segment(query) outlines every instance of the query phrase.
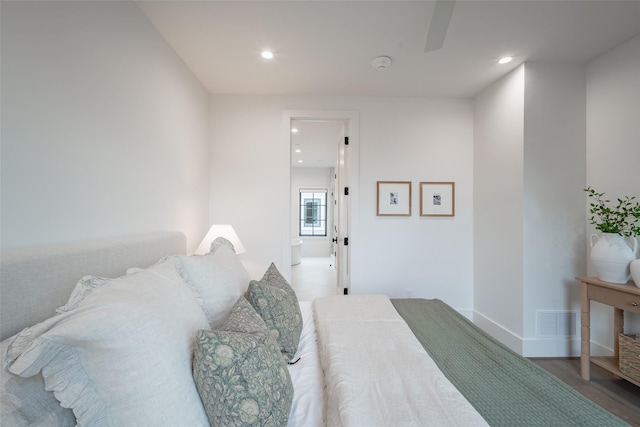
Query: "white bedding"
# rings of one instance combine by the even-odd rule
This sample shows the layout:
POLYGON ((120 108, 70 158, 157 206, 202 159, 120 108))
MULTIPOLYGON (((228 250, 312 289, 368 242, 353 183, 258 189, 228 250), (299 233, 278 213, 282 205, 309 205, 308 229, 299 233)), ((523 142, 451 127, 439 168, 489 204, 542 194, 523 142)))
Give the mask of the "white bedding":
POLYGON ((393 427, 408 426, 475 426, 488 425, 485 421, 454 386, 447 379, 423 348, 386 296, 358 295, 354 296, 333 296, 314 300, 313 305, 321 363, 325 373, 326 388, 331 391, 327 397, 327 426, 393 427))
MULTIPOLYGON (((288 367, 294 387, 294 395, 288 427, 352 426, 455 425, 483 425, 484 421, 441 374, 386 297, 337 297, 300 303, 303 320, 303 329, 295 359, 301 359, 288 367)), ((166 254, 184 253, 184 236, 179 233, 162 233, 149 236, 122 239, 106 244, 99 243, 90 251, 83 245, 69 249, 26 252, 14 258, 2 256, 3 315, 6 307, 15 305, 26 315, 10 326, 17 330, 38 323, 50 316, 61 303, 50 297, 42 299, 41 283, 46 282, 58 293, 67 299, 75 277, 89 271, 116 277, 130 267, 148 265, 166 254), (41 301, 35 305, 38 311, 30 311, 21 303, 27 300, 41 301), (110 271, 99 267, 106 262, 114 265, 110 271), (117 253, 119 262, 110 262, 112 253, 117 253), (54 275, 62 270, 70 272, 58 278, 54 275), (60 269, 60 265, 72 265, 75 269, 60 269)), ((41 377, 27 379, 3 375, 2 425, 67 425, 73 418, 69 410, 61 408, 44 389, 41 377), (45 394, 56 408, 66 413, 52 421, 50 410, 25 403, 42 403, 41 394, 45 394), (6 419, 5 409, 16 416, 13 424, 6 419), (42 416, 43 423, 34 422, 33 414, 42 416), (33 379, 35 387, 22 387, 33 379), (7 395, 12 398, 10 406, 5 405, 7 395)), ((6 329, 3 318, 3 338, 12 333, 12 329, 6 329)))
POLYGON ((297 352, 292 362, 299 358, 299 361, 292 365, 288 365, 289 372, 294 386, 294 394, 291 412, 287 427, 320 427, 324 426, 325 391, 323 373, 321 368, 317 346, 317 336, 314 321, 311 302, 307 301, 299 302, 303 319, 303 328, 297 352))
MULTIPOLYGON (((106 277, 119 277, 131 268, 152 265, 167 255, 184 254, 186 239, 182 233, 152 233, 138 236, 130 236, 93 242, 22 251, 9 254, 3 253, 1 258, 2 320, 2 339, 7 338, 14 333, 51 317, 57 308, 66 303, 79 278, 88 273, 102 274, 106 277), (16 308, 10 313, 5 313, 11 306, 16 308), (7 320, 5 314, 11 314, 7 320)), ((0 383, 0 426, 41 426, 45 427, 75 425, 75 419, 70 409, 62 408, 50 392, 45 391, 42 375, 24 378, 9 373, 3 370, 0 383)), ((289 426, 296 427, 324 427, 324 382, 317 351, 315 327, 310 302, 300 302, 304 325, 296 358, 300 356, 300 362, 288 367, 295 389, 289 426)), ((9 340, 4 340, 0 354, 4 357, 9 340)))

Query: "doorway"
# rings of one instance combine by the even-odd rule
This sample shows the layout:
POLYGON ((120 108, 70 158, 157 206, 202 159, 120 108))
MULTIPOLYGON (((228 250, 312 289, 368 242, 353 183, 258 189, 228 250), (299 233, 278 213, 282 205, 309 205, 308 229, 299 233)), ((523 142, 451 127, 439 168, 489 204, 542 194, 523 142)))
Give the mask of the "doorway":
POLYGON ((302 240, 302 261, 291 267, 290 275, 294 289, 298 281, 305 295, 320 296, 325 293, 336 294, 350 294, 351 258, 354 231, 351 226, 351 220, 358 205, 351 202, 353 194, 357 194, 357 155, 353 154, 357 146, 357 113, 348 111, 285 111, 284 120, 286 137, 288 181, 290 213, 283 245, 283 259, 290 259, 290 254, 284 253, 290 250, 289 242, 294 238, 302 240))

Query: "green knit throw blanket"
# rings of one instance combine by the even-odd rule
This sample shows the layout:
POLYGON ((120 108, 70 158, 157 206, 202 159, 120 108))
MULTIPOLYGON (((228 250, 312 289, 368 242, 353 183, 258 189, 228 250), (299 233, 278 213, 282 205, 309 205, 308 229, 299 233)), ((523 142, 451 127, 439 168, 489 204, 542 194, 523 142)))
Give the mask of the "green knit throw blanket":
POLYGON ((587 399, 553 375, 501 344, 443 302, 439 300, 411 299, 399 299, 391 301, 426 350, 453 385, 462 393, 491 426, 557 426, 561 427, 574 426, 627 426, 624 422, 587 399))

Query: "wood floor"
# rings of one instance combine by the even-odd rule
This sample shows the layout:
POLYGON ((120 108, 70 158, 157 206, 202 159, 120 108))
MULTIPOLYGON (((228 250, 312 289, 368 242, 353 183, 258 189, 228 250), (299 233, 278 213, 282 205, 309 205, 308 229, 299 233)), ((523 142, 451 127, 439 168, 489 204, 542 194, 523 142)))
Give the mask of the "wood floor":
POLYGON ((577 391, 595 403, 617 416, 634 427, 640 427, 640 388, 614 375, 591 363, 591 381, 583 381, 580 376, 580 358, 530 358, 533 362, 545 369, 569 385, 577 391))

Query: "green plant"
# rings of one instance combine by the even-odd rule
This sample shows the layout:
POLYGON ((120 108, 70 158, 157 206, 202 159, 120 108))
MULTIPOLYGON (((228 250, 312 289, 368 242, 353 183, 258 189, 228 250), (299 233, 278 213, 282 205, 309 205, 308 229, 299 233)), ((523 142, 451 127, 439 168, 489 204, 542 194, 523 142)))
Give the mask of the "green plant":
POLYGON ((583 189, 593 201, 590 204, 590 222, 598 230, 604 233, 614 233, 626 237, 635 237, 640 235, 640 202, 636 201, 634 197, 625 196, 617 199, 617 206, 610 207, 611 200, 604 199, 604 193, 599 193, 590 187, 583 189))

